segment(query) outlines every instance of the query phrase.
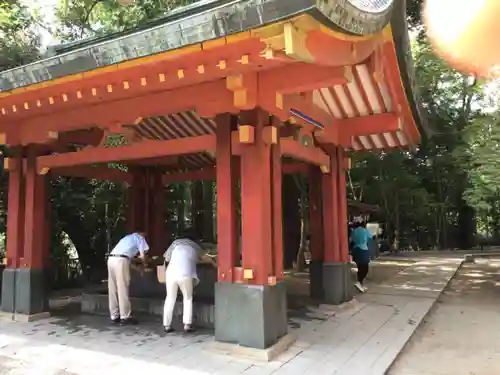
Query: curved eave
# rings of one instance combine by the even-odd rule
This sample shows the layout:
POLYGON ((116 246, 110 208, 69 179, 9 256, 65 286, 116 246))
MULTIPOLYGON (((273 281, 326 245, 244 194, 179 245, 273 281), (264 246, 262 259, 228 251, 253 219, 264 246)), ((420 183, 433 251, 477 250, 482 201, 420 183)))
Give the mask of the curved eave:
POLYGON ((222 38, 289 19, 298 15, 307 13, 328 26, 338 28, 354 35, 372 35, 380 31, 387 24, 391 8, 379 14, 372 14, 360 11, 347 2, 340 4, 334 0, 212 0, 190 8, 184 8, 142 29, 117 34, 114 39, 102 38, 59 48, 68 52, 0 73, 0 97, 16 89, 27 87, 76 74, 86 72, 151 55, 182 48, 199 43, 222 38))
POLYGON ((422 136, 428 136, 430 132, 426 110, 423 108, 419 93, 419 88, 416 81, 410 42, 409 35, 409 31, 406 12, 406 0, 401 0, 396 2, 393 12, 391 23, 395 48, 401 76, 401 80, 405 90, 407 101, 411 108, 415 122, 422 136))

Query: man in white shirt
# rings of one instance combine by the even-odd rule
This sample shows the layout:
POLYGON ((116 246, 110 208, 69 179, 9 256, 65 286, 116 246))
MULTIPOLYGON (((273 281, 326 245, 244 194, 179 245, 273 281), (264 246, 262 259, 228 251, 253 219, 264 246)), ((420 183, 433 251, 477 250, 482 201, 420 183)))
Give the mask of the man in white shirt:
POLYGON ((167 293, 164 307, 163 324, 166 333, 173 332, 172 323, 173 313, 179 287, 183 296, 183 323, 185 332, 193 332, 192 324, 193 306, 193 289, 199 282, 196 265, 200 259, 217 267, 212 258, 205 254, 199 245, 192 239, 195 238, 188 233, 182 238, 175 240, 170 246, 164 254, 165 262, 168 263, 165 276, 167 293))
POLYGON ((149 250, 149 246, 146 241, 144 231, 137 231, 137 232, 127 235, 121 239, 109 255, 107 263, 108 267, 108 290, 110 315, 112 323, 131 324, 138 324, 137 320, 131 317, 131 307, 129 297, 130 271, 131 260, 138 254, 144 265, 146 265, 146 254, 149 250))

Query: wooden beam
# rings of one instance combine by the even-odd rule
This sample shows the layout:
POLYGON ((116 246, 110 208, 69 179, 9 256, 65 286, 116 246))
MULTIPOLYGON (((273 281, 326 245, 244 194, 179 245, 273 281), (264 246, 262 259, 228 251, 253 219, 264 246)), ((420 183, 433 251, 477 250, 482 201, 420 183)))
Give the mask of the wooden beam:
POLYGON ((58 141, 65 144, 75 144, 92 146, 96 147, 96 146, 100 145, 102 140, 106 133, 101 129, 95 128, 90 129, 85 129, 64 133, 60 133, 58 141))
POLYGON ((153 158, 138 160, 133 160, 126 163, 125 164, 133 165, 148 166, 159 166, 157 165, 166 166, 173 166, 178 164, 179 160, 178 156, 170 156, 166 157, 161 157, 153 158))
MULTIPOLYGON (((101 166, 94 166, 83 165, 76 166, 57 168, 51 170, 51 176, 79 177, 88 179, 105 180, 130 183, 133 181, 133 173, 117 169, 101 166)), ((164 185, 177 182, 190 181, 215 180, 216 176, 216 168, 205 168, 205 169, 189 171, 173 172, 163 175, 162 180, 164 185)), ((283 174, 306 174, 309 166, 308 163, 296 162, 294 163, 283 163, 282 168, 283 174)), ((16 159, 9 159, 8 165, 8 171, 12 172, 18 164, 16 159)))
POLYGON ((402 119, 392 113, 386 113, 384 114, 379 114, 342 120, 339 127, 344 134, 348 134, 350 136, 357 136, 375 134, 381 134, 387 132, 396 132, 402 129, 402 119))
POLYGON ((114 168, 99 166, 79 165, 81 166, 73 166, 69 167, 57 168, 51 170, 51 175, 56 176, 77 177, 81 178, 101 180, 106 180, 120 182, 125 182, 130 183, 133 181, 133 177, 131 173, 114 168))
POLYGON ((215 135, 206 135, 202 136, 172 140, 160 141, 150 140, 126 146, 107 148, 100 148, 85 149, 80 151, 56 155, 42 156, 37 158, 37 171, 40 173, 52 168, 91 164, 133 160, 151 158, 163 156, 170 156, 191 154, 211 150, 215 148, 215 135))
POLYGON ((318 148, 307 147, 301 144, 297 141, 293 139, 281 139, 281 151, 282 155, 291 157, 295 159, 315 165, 320 166, 323 172, 328 172, 330 169, 330 157, 318 148))
POLYGON ((352 80, 352 71, 346 67, 341 66, 337 67, 327 67, 306 63, 293 63, 282 67, 264 71, 259 74, 259 86, 260 90, 268 90, 285 94, 310 91, 326 87, 345 84, 352 80))
POLYGON ((282 163, 282 170, 283 174, 308 174, 309 164, 301 162, 296 162, 294 163, 282 163))
POLYGON ((183 172, 176 172, 167 174, 163 176, 162 180, 165 185, 177 182, 190 181, 211 180, 215 180, 216 176, 216 172, 215 168, 208 168, 206 169, 198 170, 183 172))
POLYGON ((22 128, 18 128, 18 131, 9 133, 6 140, 6 144, 11 146, 18 145, 41 144, 45 144, 55 142, 59 139, 59 132, 35 127, 29 132, 23 132, 22 128))
POLYGON ((21 138, 26 137, 35 130, 39 132, 56 131, 67 131, 96 126, 108 127, 119 122, 123 124, 132 123, 140 116, 145 118, 153 116, 179 112, 196 108, 198 98, 205 96, 209 99, 204 102, 203 107, 211 104, 220 106, 221 102, 230 105, 233 100, 233 93, 227 90, 225 79, 210 82, 176 89, 150 93, 145 95, 92 105, 86 107, 59 112, 25 120, 18 125, 21 130, 21 138))
POLYGON ((351 144, 351 138, 355 136, 364 136, 374 134, 381 134, 387 132, 395 132, 401 130, 401 119, 392 113, 386 113, 346 119, 336 120, 333 124, 315 132, 314 135, 318 142, 327 143, 349 147, 351 144))

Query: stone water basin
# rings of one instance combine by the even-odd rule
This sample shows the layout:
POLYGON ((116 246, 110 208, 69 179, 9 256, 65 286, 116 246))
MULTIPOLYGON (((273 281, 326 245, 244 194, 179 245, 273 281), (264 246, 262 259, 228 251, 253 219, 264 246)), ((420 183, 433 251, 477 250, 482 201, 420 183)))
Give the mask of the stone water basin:
MULTIPOLYGON (((133 313, 139 315, 146 315, 160 317, 163 315, 163 309, 166 292, 165 285, 158 281, 156 272, 152 271, 143 273, 131 268, 130 298, 133 313)), ((197 268, 198 276, 201 282, 194 288, 194 309, 193 316, 194 323, 197 327, 214 329, 214 290, 217 279, 217 269, 207 264, 198 264, 197 268)), ((102 290, 95 293, 82 295, 81 309, 84 313, 100 315, 109 315, 109 308, 107 290, 102 290)), ((179 294, 174 312, 174 320, 181 320, 182 314, 182 297, 179 290, 179 294)))

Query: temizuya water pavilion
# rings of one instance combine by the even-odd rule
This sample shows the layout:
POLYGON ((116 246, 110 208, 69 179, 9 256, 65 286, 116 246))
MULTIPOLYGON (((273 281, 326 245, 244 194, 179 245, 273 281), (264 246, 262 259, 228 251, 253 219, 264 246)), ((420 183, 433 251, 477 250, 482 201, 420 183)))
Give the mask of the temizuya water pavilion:
POLYGON ((272 345, 287 333, 286 293, 283 283, 283 258, 281 181, 283 173, 307 173, 311 181, 312 281, 323 292, 326 302, 339 303, 352 298, 348 263, 345 173, 350 164, 346 152, 414 148, 419 142, 418 111, 411 87, 412 73, 403 1, 317 0, 212 0, 182 9, 146 27, 103 39, 88 40, 60 49, 53 57, 0 73, 0 139, 11 149, 4 168, 9 171, 8 221, 6 269, 3 276, 1 310, 14 314, 38 315, 48 309, 42 281, 49 247, 47 180, 56 175, 69 175, 105 179, 122 179, 130 184, 130 223, 145 224, 154 251, 160 254, 164 248, 161 212, 156 210, 164 184, 180 180, 215 179, 217 184, 218 280, 215 291, 215 339, 261 349, 272 345), (238 179, 241 187, 241 238, 242 260, 239 266, 236 201, 238 179), (103 147, 108 135, 124 134, 129 143, 118 147, 103 147), (128 173, 106 167, 110 161, 131 165, 128 173))

